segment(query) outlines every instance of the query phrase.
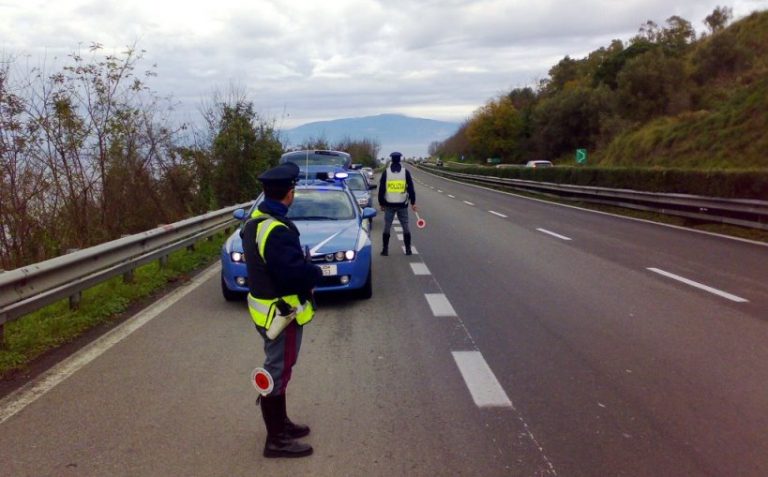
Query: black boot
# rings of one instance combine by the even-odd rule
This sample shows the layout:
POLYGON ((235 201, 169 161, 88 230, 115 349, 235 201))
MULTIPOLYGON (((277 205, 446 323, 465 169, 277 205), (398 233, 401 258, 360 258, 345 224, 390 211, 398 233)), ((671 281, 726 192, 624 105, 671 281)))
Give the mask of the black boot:
POLYGON ((302 457, 311 455, 313 451, 312 446, 296 441, 285 433, 285 424, 283 418, 282 407, 280 396, 267 396, 261 398, 260 402, 262 413, 267 430, 267 437, 263 453, 264 457, 270 458, 285 457, 302 457))
POLYGON ((405 249, 405 255, 412 255, 411 244, 411 234, 409 233, 404 233, 403 237, 404 241, 405 249))
POLYGON ((295 424, 288 418, 287 414, 286 395, 284 394, 280 396, 281 412, 284 425, 284 434, 293 439, 296 439, 307 436, 310 432, 309 426, 300 424, 295 424))
POLYGON ((383 248, 381 254, 383 256, 388 256, 388 247, 390 236, 391 235, 386 233, 382 235, 383 239, 383 248))

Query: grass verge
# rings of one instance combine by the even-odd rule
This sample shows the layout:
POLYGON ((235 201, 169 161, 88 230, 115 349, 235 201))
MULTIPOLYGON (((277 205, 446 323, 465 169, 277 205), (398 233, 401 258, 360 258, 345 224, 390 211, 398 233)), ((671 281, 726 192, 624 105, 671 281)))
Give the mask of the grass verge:
POLYGON ((59 301, 7 324, 5 328, 5 343, 0 349, 0 380, 14 372, 25 368, 32 361, 47 352, 72 341, 97 326, 117 321, 125 311, 176 284, 188 280, 192 273, 216 261, 221 247, 226 238, 226 234, 217 234, 210 240, 200 240, 193 251, 182 249, 169 255, 167 265, 161 269, 157 261, 141 266, 135 270, 133 283, 124 283, 122 276, 115 277, 84 291, 79 310, 70 310, 68 300, 59 301))

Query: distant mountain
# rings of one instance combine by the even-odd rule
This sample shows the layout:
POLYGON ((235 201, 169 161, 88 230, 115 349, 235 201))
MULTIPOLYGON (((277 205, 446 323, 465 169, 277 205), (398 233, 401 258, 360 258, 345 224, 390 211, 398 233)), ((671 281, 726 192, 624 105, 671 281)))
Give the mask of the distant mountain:
POLYGON ((427 119, 410 117, 398 114, 383 114, 374 116, 341 119, 308 123, 295 128, 282 131, 282 135, 287 141, 289 146, 295 146, 309 139, 323 138, 332 144, 347 137, 354 139, 377 139, 381 145, 380 157, 388 156, 390 152, 397 150, 407 157, 414 156, 426 156, 428 147, 431 142, 444 140, 456 132, 460 124, 427 119))

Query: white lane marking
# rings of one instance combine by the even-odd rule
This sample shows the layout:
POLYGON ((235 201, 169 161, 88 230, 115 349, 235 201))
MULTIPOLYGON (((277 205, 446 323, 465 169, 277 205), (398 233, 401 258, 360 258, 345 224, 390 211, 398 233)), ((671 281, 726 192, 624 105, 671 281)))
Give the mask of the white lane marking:
POLYGON ((526 200, 528 200, 550 205, 564 207, 591 213, 632 221, 645 223, 660 226, 698 234, 712 236, 720 238, 764 247, 768 247, 768 242, 763 242, 711 232, 658 222, 640 218, 617 215, 612 213, 594 210, 581 207, 534 198, 481 186, 442 177, 444 180, 465 186, 477 188, 526 200))
MULTIPOLYGON (((417 255, 419 254, 415 246, 411 246, 411 250, 413 255, 417 255)), ((402 248, 403 253, 405 253, 405 246, 400 247, 402 248)))
POLYGON ((452 354, 467 387, 475 403, 479 407, 512 407, 512 403, 503 389, 482 355, 479 351, 454 351, 452 354))
POLYGON ((685 278, 657 268, 648 267, 647 269, 653 272, 703 290, 717 295, 735 302, 743 303, 748 302, 748 300, 726 292, 685 278))
POLYGON ((441 293, 434 293, 432 294, 425 294, 425 298, 426 298, 434 316, 457 316, 455 311, 445 295, 441 293))
POLYGON ((159 315, 216 274, 220 272, 220 264, 217 263, 208 270, 202 273, 188 284, 177 289, 158 302, 151 305, 132 318, 91 343, 55 366, 38 378, 15 391, 0 401, 0 424, 8 419, 44 395, 76 372, 147 323, 159 315))
POLYGON ((438 194, 439 193, 443 193, 443 191, 439 189, 437 189, 438 194))
POLYGON ((507 218, 507 216, 501 213, 491 210, 489 210, 489 213, 493 214, 502 218, 507 218))
POLYGON ((403 231, 402 227, 394 227, 395 232, 398 233, 402 233, 403 231))
POLYGON ((560 239, 568 241, 572 240, 571 238, 564 236, 548 230, 541 228, 537 228, 536 230, 560 239))
POLYGON ((455 196, 450 194, 448 194, 449 199, 450 198, 454 198, 455 200, 455 196))
POLYGON ((403 234, 397 234, 397 237, 399 241, 403 241, 403 234))
POLYGON ((467 201, 462 201, 466 204, 470 206, 474 206, 475 204, 471 202, 467 201))
POLYGON ((412 262, 414 263, 410 263, 412 270, 415 275, 431 275, 431 273, 426 264, 418 262, 412 262))

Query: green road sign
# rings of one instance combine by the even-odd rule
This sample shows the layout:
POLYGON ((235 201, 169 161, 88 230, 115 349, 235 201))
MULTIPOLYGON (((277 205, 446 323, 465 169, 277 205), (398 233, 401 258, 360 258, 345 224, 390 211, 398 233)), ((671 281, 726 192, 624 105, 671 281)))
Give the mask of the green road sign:
POLYGON ((587 150, 585 149, 577 149, 576 152, 576 162, 579 164, 585 164, 587 161, 587 150))

